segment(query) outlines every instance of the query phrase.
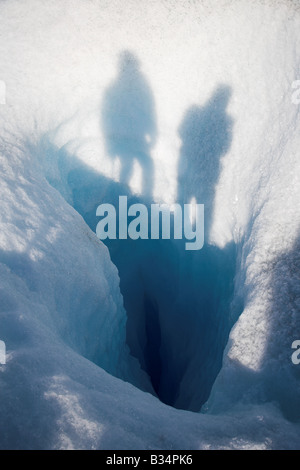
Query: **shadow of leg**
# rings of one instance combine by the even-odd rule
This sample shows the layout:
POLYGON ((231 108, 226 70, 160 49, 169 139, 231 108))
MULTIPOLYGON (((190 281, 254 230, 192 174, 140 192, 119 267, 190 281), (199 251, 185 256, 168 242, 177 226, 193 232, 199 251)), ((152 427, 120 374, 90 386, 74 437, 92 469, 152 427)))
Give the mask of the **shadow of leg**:
POLYGON ((122 155, 121 164, 120 179, 120 183, 128 186, 130 185, 130 181, 133 174, 133 159, 131 156, 127 155, 122 155))
POLYGON ((138 160, 142 169, 142 192, 144 197, 148 198, 152 198, 153 194, 154 176, 154 166, 152 158, 149 155, 145 154, 140 154, 138 160))

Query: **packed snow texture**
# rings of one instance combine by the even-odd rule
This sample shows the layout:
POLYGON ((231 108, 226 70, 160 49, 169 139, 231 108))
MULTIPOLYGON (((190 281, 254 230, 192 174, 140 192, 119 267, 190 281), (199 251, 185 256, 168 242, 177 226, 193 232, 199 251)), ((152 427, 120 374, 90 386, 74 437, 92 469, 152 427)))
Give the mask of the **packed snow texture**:
POLYGON ((5 95, 0 102, 1 207, 0 254, 0 338, 7 346, 6 364, 0 365, 0 448, 51 449, 299 449, 300 367, 291 362, 293 340, 300 339, 300 216, 299 105, 295 104, 293 82, 300 78, 300 11, 298 1, 202 0, 135 0, 61 1, 13 0, 0 3, 0 82, 5 95), (118 244, 105 245, 95 236, 95 205, 115 200, 125 190, 132 201, 185 202, 192 197, 206 206, 206 248, 191 258, 175 243, 129 245, 129 254, 118 244), (124 112, 128 126, 124 129, 124 112))

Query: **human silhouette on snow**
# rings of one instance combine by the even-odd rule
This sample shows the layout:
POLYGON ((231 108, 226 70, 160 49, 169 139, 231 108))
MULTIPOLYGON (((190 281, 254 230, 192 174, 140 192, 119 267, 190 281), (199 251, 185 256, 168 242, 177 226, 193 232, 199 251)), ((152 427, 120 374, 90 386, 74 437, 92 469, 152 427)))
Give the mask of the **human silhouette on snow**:
POLYGON ((153 176, 154 170, 150 151, 155 143, 157 134, 154 103, 149 85, 140 69, 140 64, 135 55, 128 51, 124 51, 120 56, 119 63, 119 70, 117 78, 108 88, 104 97, 102 112, 102 122, 106 143, 106 149, 112 159, 119 158, 121 164, 120 183, 128 185, 132 176, 134 160, 138 162, 142 170, 142 189, 143 195, 151 197, 153 186, 153 176))
POLYGON ((231 87, 224 85, 220 85, 215 91, 207 103, 202 107, 194 105, 187 112, 180 126, 179 133, 182 143, 178 167, 178 190, 177 199, 181 204, 190 203, 191 199, 195 198, 198 204, 205 204, 205 218, 206 234, 209 230, 214 207, 215 195, 215 189, 218 182, 221 170, 221 159, 228 151, 230 147, 232 139, 232 135, 233 121, 227 111, 228 104, 231 96, 231 87))

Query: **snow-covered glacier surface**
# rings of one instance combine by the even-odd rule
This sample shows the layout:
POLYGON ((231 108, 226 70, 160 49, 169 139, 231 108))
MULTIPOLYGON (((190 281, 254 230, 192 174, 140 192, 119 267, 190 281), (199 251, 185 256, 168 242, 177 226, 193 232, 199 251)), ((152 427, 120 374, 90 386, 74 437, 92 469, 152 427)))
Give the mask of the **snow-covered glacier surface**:
POLYGON ((300 449, 300 366, 292 363, 292 343, 300 338, 300 162, 299 158, 300 66, 300 9, 298 1, 202 0, 58 1, 14 0, 0 3, 0 154, 1 158, 0 261, 0 340, 6 344, 6 364, 0 364, 0 449, 300 449), (189 253, 179 240, 110 240, 103 243, 96 237, 96 207, 102 203, 118 204, 119 195, 127 195, 129 203, 187 203, 192 199, 205 205, 205 248, 189 253))

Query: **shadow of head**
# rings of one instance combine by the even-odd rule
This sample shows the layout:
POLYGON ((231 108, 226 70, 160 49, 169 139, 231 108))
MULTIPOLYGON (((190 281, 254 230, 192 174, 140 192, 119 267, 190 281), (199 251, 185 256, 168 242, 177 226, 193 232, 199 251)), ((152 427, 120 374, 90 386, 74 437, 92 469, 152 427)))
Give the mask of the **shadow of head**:
POLYGON ((226 85, 220 85, 215 91, 212 96, 208 103, 220 110, 226 110, 227 107, 229 103, 230 99, 232 95, 232 90, 230 86, 226 85))
POLYGON ((120 72, 135 72, 139 71, 140 67, 140 62, 138 58, 136 57, 134 53, 129 50, 124 50, 126 51, 122 51, 119 55, 119 64, 118 62, 120 72))

